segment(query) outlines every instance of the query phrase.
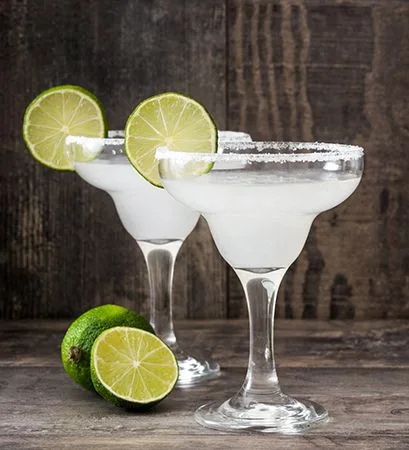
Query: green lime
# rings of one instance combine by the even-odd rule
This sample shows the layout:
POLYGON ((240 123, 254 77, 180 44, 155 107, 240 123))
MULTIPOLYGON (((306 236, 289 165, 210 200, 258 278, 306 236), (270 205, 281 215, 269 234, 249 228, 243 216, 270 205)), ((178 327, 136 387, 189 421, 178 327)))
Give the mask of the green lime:
POLYGON ((58 170, 73 170, 73 163, 65 152, 65 139, 67 135, 75 135, 93 137, 105 137, 107 130, 105 115, 102 105, 94 95, 81 87, 69 85, 62 85, 44 91, 35 98, 26 109, 23 124, 23 137, 28 148, 34 158, 45 166, 58 170))
POLYGON ((130 161, 139 173, 151 183, 159 187, 163 187, 158 173, 158 162, 155 157, 157 147, 166 147, 172 150, 177 150, 189 152, 213 153, 217 152, 217 128, 214 121, 203 105, 193 99, 177 93, 170 92, 153 96, 142 102, 136 107, 128 119, 125 129, 125 151, 130 161))
POLYGON ((61 346, 61 359, 66 373, 76 382, 88 390, 94 390, 90 373, 90 358, 92 345, 100 333, 112 327, 121 325, 143 329, 150 333, 154 333, 153 329, 147 321, 136 313, 123 307, 116 305, 106 304, 89 310, 76 319, 69 327, 63 339, 61 346))
POLYGON ((165 398, 173 390, 178 378, 178 366, 175 356, 166 344, 154 335, 140 329, 119 326, 105 331, 95 340, 91 354, 91 376, 96 391, 105 399, 118 406, 133 409, 143 408, 157 403, 165 398))

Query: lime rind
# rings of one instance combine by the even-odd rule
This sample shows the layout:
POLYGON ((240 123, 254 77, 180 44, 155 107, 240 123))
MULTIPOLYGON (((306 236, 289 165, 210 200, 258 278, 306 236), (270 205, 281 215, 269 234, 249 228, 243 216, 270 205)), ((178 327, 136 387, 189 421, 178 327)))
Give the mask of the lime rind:
POLYGON ((118 305, 106 304, 88 310, 72 322, 65 334, 61 344, 61 360, 65 371, 74 381, 86 389, 91 391, 95 391, 91 378, 90 363, 92 345, 99 334, 108 329, 117 326, 124 326, 142 329, 150 333, 154 334, 154 330, 146 319, 139 315, 135 312, 118 305))
MULTIPOLYGON (((86 116, 89 112, 90 119, 80 123, 68 124, 73 128, 82 134, 89 135, 93 137, 105 137, 108 129, 104 108, 99 99, 89 91, 79 86, 71 85, 61 85, 45 90, 33 99, 25 110, 23 125, 23 139, 33 158, 42 164, 50 168, 57 170, 74 170, 73 163, 66 155, 64 139, 71 132, 67 128, 67 132, 62 132, 58 127, 67 125, 58 121, 44 106, 47 106, 47 100, 56 95, 61 94, 62 98, 61 108, 59 112, 65 120, 66 107, 65 103, 69 101, 68 94, 73 94, 88 100, 83 104, 81 99, 76 106, 77 110, 81 109, 81 114, 86 116), (51 157, 45 158, 36 150, 36 146, 47 141, 52 142, 55 138, 54 147, 54 153, 51 157), (33 143, 31 134, 36 133, 35 128, 44 130, 37 135, 43 135, 43 141, 33 143), (33 118, 33 112, 39 107, 43 106, 40 116, 33 118), (96 125, 97 132, 88 132, 93 125, 96 125), (43 131, 49 130, 48 135, 43 131)), ((74 112, 70 110, 72 114, 69 119, 72 123, 77 112, 74 107, 74 112)), ((55 102, 51 106, 55 109, 56 107, 55 102)))
MULTIPOLYGON (((175 92, 167 92, 149 98, 141 102, 133 111, 127 121, 125 128, 125 137, 124 146, 127 157, 139 174, 156 187, 163 188, 159 175, 158 162, 155 158, 156 150, 160 147, 166 147, 171 150, 198 151, 213 153, 217 151, 218 141, 217 127, 213 119, 205 107, 191 97, 175 92), (162 104, 166 101, 170 102, 167 106, 162 104), (150 120, 145 120, 148 115, 150 120), (183 123, 187 124, 181 127, 183 123), (204 126, 206 122, 208 126, 204 126)), ((212 168, 206 167, 206 172, 212 168)))

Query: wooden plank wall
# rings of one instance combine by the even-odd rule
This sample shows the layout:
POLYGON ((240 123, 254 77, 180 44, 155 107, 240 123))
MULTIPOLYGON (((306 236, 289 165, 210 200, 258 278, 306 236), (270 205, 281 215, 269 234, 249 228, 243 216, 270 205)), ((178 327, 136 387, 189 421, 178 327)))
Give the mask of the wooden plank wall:
MULTIPOLYGON (((111 128, 120 128, 135 105, 145 97, 166 90, 177 90, 194 96, 209 108, 221 129, 244 129, 259 139, 316 140, 356 143, 366 148, 366 174, 358 191, 345 204, 317 218, 303 253, 290 270, 280 292, 278 316, 290 318, 338 318, 373 319, 409 317, 409 157, 409 5, 407 1, 363 0, 115 0, 64 1, 2 0, 0 7, 0 77, 1 95, 0 126, 0 318, 73 317, 93 305, 113 301, 146 313, 148 309, 147 275, 141 253, 123 229, 109 196, 85 184, 75 173, 56 173, 35 163, 25 149, 21 137, 21 122, 25 106, 38 92, 55 84, 76 83, 91 90, 105 103, 111 128)), ((209 318, 240 317, 246 315, 243 295, 235 275, 228 269, 215 249, 205 223, 201 222, 185 243, 178 260, 175 277, 175 318, 209 318)))

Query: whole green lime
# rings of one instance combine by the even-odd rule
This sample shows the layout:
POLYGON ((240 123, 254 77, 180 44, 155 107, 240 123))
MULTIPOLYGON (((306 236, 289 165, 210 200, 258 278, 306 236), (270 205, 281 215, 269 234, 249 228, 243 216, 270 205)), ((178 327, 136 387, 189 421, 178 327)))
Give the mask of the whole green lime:
POLYGON ((61 346, 61 359, 66 373, 77 383, 83 387, 91 391, 95 390, 91 379, 90 366, 91 348, 96 338, 104 331, 110 328, 118 326, 125 326, 144 330, 154 335, 154 331, 148 321, 133 311, 117 305, 107 304, 89 310, 77 318, 69 327, 63 339, 61 346))

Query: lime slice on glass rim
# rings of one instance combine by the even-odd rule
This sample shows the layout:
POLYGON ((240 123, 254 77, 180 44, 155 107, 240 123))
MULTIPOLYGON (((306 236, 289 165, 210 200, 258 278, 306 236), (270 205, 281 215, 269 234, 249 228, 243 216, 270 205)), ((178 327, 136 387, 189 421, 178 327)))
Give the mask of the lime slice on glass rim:
POLYGON ((96 391, 105 399, 120 407, 135 409, 150 407, 162 400, 173 390, 178 378, 178 366, 175 356, 166 344, 153 334, 140 329, 118 326, 109 329, 100 334, 94 343, 91 352, 91 377, 96 391))
MULTIPOLYGON (((32 156, 43 165, 56 170, 73 170, 73 161, 65 152, 65 138, 69 135, 73 135, 102 138, 106 136, 107 127, 104 109, 99 100, 92 94, 79 86, 63 85, 48 89, 37 96, 26 109, 23 124, 23 138, 32 156)), ((77 159, 89 160, 91 155, 78 155, 77 159)))
MULTIPOLYGON (((213 119, 204 106, 195 100, 179 93, 169 92, 151 97, 140 103, 133 111, 128 119, 125 129, 125 151, 131 163, 140 174, 153 185, 163 187, 158 170, 158 162, 155 157, 156 150, 161 147, 166 147, 170 150, 175 150, 185 152, 214 153, 217 151, 217 128, 213 119)), ((202 165, 200 170, 204 173, 210 170, 209 164, 202 165)))

